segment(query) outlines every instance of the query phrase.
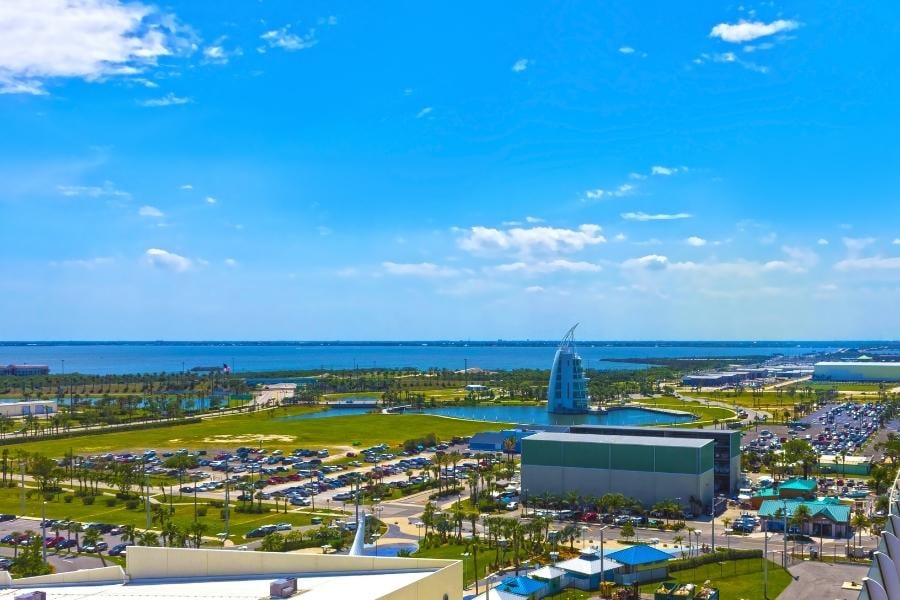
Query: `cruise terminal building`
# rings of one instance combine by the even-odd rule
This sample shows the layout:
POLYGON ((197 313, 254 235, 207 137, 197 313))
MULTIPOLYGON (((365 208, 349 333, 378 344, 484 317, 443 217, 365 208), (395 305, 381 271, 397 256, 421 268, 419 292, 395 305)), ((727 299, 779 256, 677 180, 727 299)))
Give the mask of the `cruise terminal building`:
POLYGON ((683 507, 693 502, 701 504, 705 509, 711 506, 715 490, 714 473, 715 442, 712 438, 666 437, 646 431, 643 436, 552 432, 541 432, 522 439, 522 468, 521 483, 523 492, 530 498, 544 494, 561 495, 571 492, 598 497, 608 493, 621 493, 649 506, 661 500, 678 499, 683 507))

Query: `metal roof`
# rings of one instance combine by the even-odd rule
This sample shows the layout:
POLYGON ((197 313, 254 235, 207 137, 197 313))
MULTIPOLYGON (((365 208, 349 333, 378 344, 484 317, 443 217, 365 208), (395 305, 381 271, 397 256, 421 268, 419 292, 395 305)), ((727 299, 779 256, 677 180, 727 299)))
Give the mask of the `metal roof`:
POLYGON ((689 447, 696 448, 701 448, 714 443, 714 439, 688 438, 679 438, 656 436, 637 436, 576 433, 542 432, 522 439, 526 442, 540 441, 563 442, 573 442, 643 446, 689 447))
POLYGON ((623 549, 610 554, 609 557, 627 566, 636 566, 653 563, 667 561, 673 557, 670 554, 651 546, 644 544, 637 544, 627 548, 623 549))
POLYGON ((797 501, 767 500, 762 503, 758 512, 759 517, 781 519, 780 515, 776 517, 780 510, 786 509, 789 520, 799 505, 807 505, 811 517, 823 516, 837 523, 850 523, 850 507, 835 500, 809 501, 797 501))

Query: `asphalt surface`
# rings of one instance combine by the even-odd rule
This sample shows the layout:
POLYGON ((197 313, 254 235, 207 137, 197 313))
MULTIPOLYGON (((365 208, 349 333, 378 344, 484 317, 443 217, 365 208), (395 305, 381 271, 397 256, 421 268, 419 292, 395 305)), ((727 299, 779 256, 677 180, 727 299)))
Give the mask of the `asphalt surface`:
MULTIPOLYGON (((59 572, 67 572, 82 569, 102 567, 102 562, 97 556, 84 554, 80 555, 74 552, 61 551, 57 552, 52 549, 48 549, 48 562, 59 572)), ((0 538, 12 532, 22 533, 32 531, 39 535, 41 534, 40 519, 19 518, 13 521, 0 522, 0 538)), ((110 535, 103 535, 103 540, 107 542, 110 548, 122 541, 120 536, 110 535)), ((0 555, 11 557, 15 555, 15 550, 12 546, 0 545, 0 555)), ((51 529, 47 529, 46 536, 52 536, 56 533, 51 529)), ((60 536, 66 537, 66 531, 60 530, 60 536)))

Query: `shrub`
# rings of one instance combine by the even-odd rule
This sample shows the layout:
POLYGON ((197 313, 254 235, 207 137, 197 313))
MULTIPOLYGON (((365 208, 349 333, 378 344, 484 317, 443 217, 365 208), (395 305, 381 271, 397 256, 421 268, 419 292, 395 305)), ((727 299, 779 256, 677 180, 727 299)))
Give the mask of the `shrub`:
POLYGON ((90 495, 85 495, 87 496, 83 496, 81 500, 84 505, 93 505, 95 500, 95 497, 90 495))
POLYGON ((207 515, 208 509, 209 508, 201 506, 197 508, 197 513, 199 517, 204 517, 207 515))
POLYGON ((109 497, 104 499, 104 502, 107 507, 112 507, 116 506, 118 500, 114 497, 109 497))
POLYGON ((136 499, 130 499, 125 502, 125 507, 129 510, 133 510, 137 509, 140 505, 141 504, 140 500, 136 499))
POLYGON ((65 503, 72 503, 74 499, 74 496, 70 494, 68 494, 64 496, 63 499, 65 503))
POLYGON ((224 501, 220 500, 213 499, 208 501, 208 506, 214 508, 224 508, 224 501))

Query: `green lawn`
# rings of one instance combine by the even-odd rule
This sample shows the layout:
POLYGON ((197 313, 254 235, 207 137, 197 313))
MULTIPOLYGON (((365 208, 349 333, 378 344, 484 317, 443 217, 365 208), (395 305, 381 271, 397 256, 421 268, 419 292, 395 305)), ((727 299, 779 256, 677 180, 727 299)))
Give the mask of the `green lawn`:
MULTIPOLYGON (((143 503, 135 510, 127 510, 121 500, 115 507, 108 507, 104 502, 105 497, 96 497, 94 505, 84 505, 79 497, 74 498, 70 504, 63 501, 61 493, 56 499, 46 502, 45 516, 50 519, 66 519, 84 522, 99 522, 135 526, 142 529, 146 527, 146 517, 143 503)), ((243 535, 251 529, 264 524, 283 522, 289 522, 295 525, 309 525, 311 518, 308 513, 287 512, 289 513, 242 514, 231 510, 230 531, 233 540, 238 541, 243 539, 243 535)), ((35 490, 30 497, 26 497, 26 512, 22 515, 20 489, 0 488, 0 512, 40 518, 42 513, 41 499, 35 490)), ((193 498, 189 496, 180 497, 176 495, 173 501, 175 512, 172 521, 181 526, 188 526, 193 520, 193 498)), ((208 525, 207 535, 212 536, 224 530, 224 521, 220 516, 220 509, 209 507, 206 516, 198 519, 208 525)), ((18 526, 23 530, 30 529, 38 530, 40 526, 37 519, 30 525, 23 523, 18 526)), ((205 501, 198 497, 198 507, 205 506, 205 501)), ((162 501, 162 496, 156 496, 157 500, 162 501)), ((158 530, 158 525, 154 524, 153 528, 158 530)))
POLYGON ((645 405, 650 408, 656 408, 681 411, 692 413, 697 417, 697 421, 685 424, 685 426, 695 426, 700 423, 712 423, 717 419, 723 421, 737 417, 735 412, 726 408, 715 406, 707 406, 700 402, 687 402, 669 397, 660 397, 656 398, 644 398, 636 403, 640 405, 645 405))
POLYGON ((203 422, 134 431, 97 434, 66 439, 29 442, 4 446, 14 453, 17 448, 58 458, 72 448, 79 454, 88 455, 112 451, 137 450, 152 448, 159 450, 180 448, 233 449, 239 446, 260 444, 269 449, 279 448, 287 451, 300 447, 341 449, 357 442, 364 447, 384 442, 394 447, 408 439, 434 433, 441 441, 457 436, 466 436, 487 429, 500 429, 508 424, 467 421, 436 416, 404 414, 394 415, 369 414, 331 417, 320 419, 291 419, 286 417, 318 410, 297 407, 255 413, 205 419, 203 422))
MULTIPOLYGON (((671 573, 669 581, 701 585, 704 581, 709 580, 712 586, 718 588, 722 599, 763 600, 763 565, 761 557, 703 565, 695 568, 671 573)), ((770 561, 768 569, 768 598, 775 598, 787 587, 791 580, 791 576, 779 566, 770 561)), ((641 585, 641 593, 652 593, 658 587, 659 583, 641 585)))

